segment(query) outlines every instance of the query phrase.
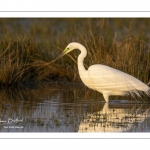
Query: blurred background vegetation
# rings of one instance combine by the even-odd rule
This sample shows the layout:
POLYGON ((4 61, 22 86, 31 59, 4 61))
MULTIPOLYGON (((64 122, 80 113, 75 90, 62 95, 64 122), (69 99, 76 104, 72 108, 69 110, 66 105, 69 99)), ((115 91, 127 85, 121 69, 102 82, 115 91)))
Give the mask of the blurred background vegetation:
POLYGON ((53 84, 53 82, 62 83, 68 83, 72 82, 76 83, 80 83, 76 61, 80 51, 76 50, 52 64, 49 63, 59 55, 70 42, 79 42, 87 48, 88 54, 84 62, 86 68, 91 65, 99 63, 113 67, 132 75, 146 83, 149 83, 150 73, 150 18, 0 18, 0 85, 10 85, 17 86, 29 84, 31 83, 36 84, 45 82, 49 84, 53 84))

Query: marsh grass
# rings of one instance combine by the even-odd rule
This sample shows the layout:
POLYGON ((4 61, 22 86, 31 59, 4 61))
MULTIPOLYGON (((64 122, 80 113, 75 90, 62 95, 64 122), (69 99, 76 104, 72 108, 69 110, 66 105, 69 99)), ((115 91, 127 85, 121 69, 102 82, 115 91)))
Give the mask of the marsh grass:
POLYGON ((68 71, 68 74, 66 68, 58 65, 59 64, 54 64, 50 65, 48 61, 49 61, 53 59, 51 55, 48 55, 46 51, 42 50, 40 47, 40 45, 35 42, 34 42, 32 38, 26 39, 28 38, 24 38, 22 39, 17 39, 17 41, 16 41, 12 39, 10 41, 6 42, 6 40, 1 40, 0 43, 0 83, 3 85, 8 85, 13 84, 13 85, 25 82, 31 80, 35 82, 42 81, 40 80, 45 80, 54 79, 62 76, 67 78, 68 77, 69 79, 70 75, 68 71))
POLYGON ((15 19, 0 19, 1 24, 0 49, 0 81, 1 85, 19 85, 26 82, 42 83, 40 81, 53 82, 67 82, 71 81, 76 82, 80 82, 77 66, 77 58, 79 54, 79 51, 75 51, 62 58, 54 63, 49 63, 58 56, 67 45, 69 43, 75 41, 84 45, 88 51, 88 56, 86 57, 84 62, 85 68, 93 64, 102 64, 110 66, 132 75, 146 83, 149 83, 150 71, 150 60, 149 33, 148 35, 150 19, 109 19, 105 18, 85 19, 80 18, 80 19, 42 19, 15 19))

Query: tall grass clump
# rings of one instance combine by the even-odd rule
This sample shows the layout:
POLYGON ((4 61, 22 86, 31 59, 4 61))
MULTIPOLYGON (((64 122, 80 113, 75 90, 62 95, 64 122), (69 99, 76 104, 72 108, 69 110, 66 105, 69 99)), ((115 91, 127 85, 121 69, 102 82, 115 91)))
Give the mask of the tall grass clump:
POLYGON ((0 19, 1 26, 0 31, 0 84, 12 85, 33 81, 37 83, 43 81, 57 81, 61 82, 72 81, 81 82, 78 74, 77 63, 77 58, 79 54, 79 51, 74 51, 53 63, 49 63, 57 57, 70 42, 78 42, 82 44, 86 47, 88 54, 84 61, 85 68, 87 69, 89 65, 98 64, 102 64, 110 66, 132 75, 146 83, 149 82, 150 72, 150 50, 149 33, 150 19, 142 19, 136 18, 136 19, 106 18, 93 18, 95 19, 87 18, 70 18, 66 19, 60 18, 55 19, 49 18, 51 19, 0 19))
POLYGON ((56 64, 50 65, 49 63, 53 58, 51 57, 53 56, 48 54, 48 51, 43 50, 39 44, 35 42, 32 38, 18 38, 14 39, 10 38, 9 40, 3 39, 0 40, 0 84, 3 85, 18 85, 23 83, 32 82, 36 83, 43 80, 55 80, 56 82, 56 78, 63 77, 69 78, 69 73, 65 73, 68 71, 64 68, 56 64))

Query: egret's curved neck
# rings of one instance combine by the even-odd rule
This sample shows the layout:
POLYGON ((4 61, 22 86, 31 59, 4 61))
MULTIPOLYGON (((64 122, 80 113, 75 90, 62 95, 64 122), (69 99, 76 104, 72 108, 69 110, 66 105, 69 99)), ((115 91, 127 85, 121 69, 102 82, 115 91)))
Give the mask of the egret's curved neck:
POLYGON ((78 43, 78 48, 81 52, 79 56, 78 57, 78 67, 79 73, 86 71, 86 70, 83 63, 84 59, 85 58, 87 54, 87 50, 86 49, 83 45, 79 44, 78 43))

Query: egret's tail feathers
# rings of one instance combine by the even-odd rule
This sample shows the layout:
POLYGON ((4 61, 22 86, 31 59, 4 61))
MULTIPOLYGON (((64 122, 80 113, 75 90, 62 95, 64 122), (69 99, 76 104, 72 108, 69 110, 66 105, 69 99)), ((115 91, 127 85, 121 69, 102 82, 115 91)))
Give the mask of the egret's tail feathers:
POLYGON ((150 82, 149 83, 148 81, 147 86, 150 86, 150 82))
POLYGON ((141 91, 133 90, 135 91, 131 91, 130 93, 132 97, 136 100, 137 100, 136 97, 137 96, 142 100, 144 99, 140 96, 143 94, 141 91))
POLYGON ((146 94, 149 98, 150 96, 150 88, 146 91, 144 91, 134 90, 130 92, 129 92, 132 97, 136 99, 135 96, 137 96, 142 100, 143 100, 142 95, 146 94))
POLYGON ((148 91, 144 91, 145 94, 150 97, 150 89, 149 87, 148 91))

